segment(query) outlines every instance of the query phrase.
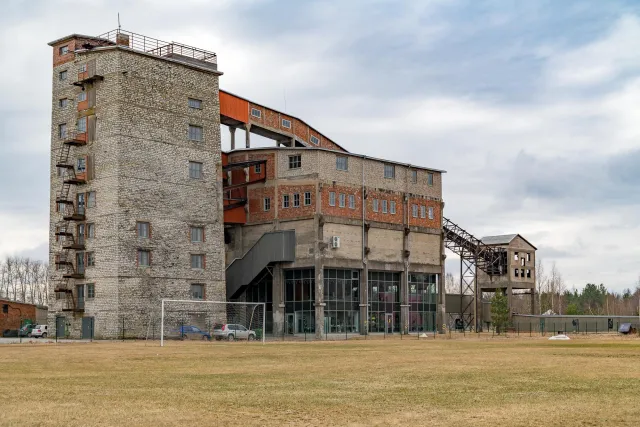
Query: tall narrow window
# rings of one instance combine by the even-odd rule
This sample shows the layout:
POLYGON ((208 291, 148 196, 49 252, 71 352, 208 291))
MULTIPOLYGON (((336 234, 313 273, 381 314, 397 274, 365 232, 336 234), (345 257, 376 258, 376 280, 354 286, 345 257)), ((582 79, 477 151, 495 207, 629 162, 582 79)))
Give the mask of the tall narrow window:
POLYGON ((92 208, 96 206, 96 193, 95 191, 91 191, 87 193, 87 206, 88 208, 92 208))
POLYGON ((86 171, 86 158, 84 157, 82 157, 77 159, 76 171, 79 173, 85 173, 86 171))
POLYGON ((86 237, 87 239, 91 239, 95 237, 95 224, 93 223, 90 223, 86 224, 86 237))
POLYGON ((373 210, 374 212, 378 212, 379 208, 379 200, 377 199, 373 199, 373 210))
POLYGON ((290 203, 289 196, 290 195, 286 194, 284 195, 283 196, 283 208, 289 208, 290 203))
POLYGON ((95 284, 91 283, 86 285, 87 287, 87 299, 91 299, 95 298, 95 284))
POLYGON ((82 102, 87 100, 87 95, 86 91, 82 91, 78 94, 77 98, 78 102, 82 102))
POLYGON ((346 171, 348 170, 348 157, 344 156, 336 156, 336 168, 337 170, 346 171))
POLYGON ((138 250, 137 254, 138 258, 138 266, 145 267, 147 267, 151 265, 151 260, 150 251, 146 250, 138 250))
POLYGON ((329 205, 331 206, 335 206, 336 202, 336 193, 334 192, 329 192, 329 205))
POLYGON ((67 70, 64 70, 59 72, 59 80, 62 81, 66 80, 67 78, 67 70))
POLYGON ((427 181, 429 186, 433 186, 434 178, 434 174, 432 173, 428 173, 427 177, 427 181))
POLYGON ((514 252, 514 260, 517 261, 519 260, 519 254, 518 252, 514 252))
POLYGON ((189 125, 188 130, 188 136, 189 140, 194 141, 200 142, 203 141, 203 128, 200 126, 193 125, 189 125))
POLYGON ((204 262, 205 256, 202 254, 191 254, 191 268, 194 269, 204 269, 204 262))
POLYGON ((349 207, 350 209, 354 209, 356 208, 355 203, 355 195, 349 195, 349 207))
POLYGON ((429 207, 428 210, 428 218, 431 220, 435 219, 434 218, 434 209, 433 207, 429 207))
POLYGON ((339 196, 339 207, 344 208, 346 204, 346 197, 344 193, 340 193, 339 196))
POLYGON ((190 98, 188 98, 188 104, 189 108, 196 109, 202 109, 202 101, 198 99, 190 98))
POLYGON ((59 99, 59 107, 62 108, 66 108, 68 105, 68 99, 66 98, 61 98, 63 99, 59 99))
POLYGON ((422 205, 420 207, 420 217, 422 218, 426 218, 426 207, 422 205))
POLYGON ((137 222, 137 233, 138 237, 143 238, 149 238, 150 236, 150 223, 148 222, 137 222))
POLYGON ((254 171, 256 174, 260 174, 261 172, 261 167, 262 165, 260 164, 258 164, 254 166, 254 171))
POLYGON ((385 164, 384 167, 384 178, 392 179, 395 178, 395 166, 393 165, 385 164))
POLYGON ((415 218, 419 217, 418 216, 418 205, 413 204, 412 207, 412 216, 415 218))
POLYGON ((263 206, 263 210, 265 211, 269 211, 270 210, 270 206, 271 202, 269 197, 265 197, 267 198, 264 198, 263 206))
POLYGON ((192 179, 201 179, 202 177, 202 170, 203 164, 199 162, 191 162, 190 160, 189 165, 189 177, 192 179))
POLYGON ((386 200, 382 200, 382 213, 386 214, 388 211, 388 201, 386 200))
POLYGON ((293 155, 289 156, 289 169, 296 169, 301 168, 301 155, 299 154, 297 155, 293 155))
POLYGON ((66 138, 67 136, 67 128, 66 123, 63 123, 58 125, 58 130, 59 138, 66 138))
POLYGON ((392 214, 396 214, 396 202, 394 201, 390 201, 390 213, 392 214))
POLYGON ((86 259, 87 259, 86 263, 87 267, 90 267, 95 266, 95 253, 93 252, 86 252, 86 259))
POLYGON ((307 206, 311 205, 312 201, 311 196, 311 192, 305 192, 304 195, 304 205, 307 206))
POLYGON ((87 129, 86 127, 87 123, 87 121, 86 117, 82 117, 77 120, 77 126, 76 124, 77 132, 80 133, 85 133, 87 129))
POLYGON ((190 232, 191 242, 194 243, 199 243, 204 242, 204 227, 195 226, 191 226, 193 227, 190 227, 190 232))
POLYGON ((514 272, 515 277, 519 277, 519 271, 520 271, 517 267, 516 269, 515 267, 514 272))
POLYGON ((417 183, 417 180, 418 174, 417 170, 412 170, 411 173, 412 179, 412 183, 417 183))
POLYGON ((528 263, 529 262, 531 261, 531 253, 526 253, 526 257, 528 263))
POLYGON ((296 207, 300 207, 300 194, 298 193, 294 193, 293 196, 293 206, 296 207))

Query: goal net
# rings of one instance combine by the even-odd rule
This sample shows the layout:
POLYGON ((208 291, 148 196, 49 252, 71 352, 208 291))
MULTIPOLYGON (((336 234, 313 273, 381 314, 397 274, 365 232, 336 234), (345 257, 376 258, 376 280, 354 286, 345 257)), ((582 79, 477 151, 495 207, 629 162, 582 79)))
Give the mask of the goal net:
POLYGON ((179 340, 198 340, 206 342, 227 341, 249 341, 265 343, 265 303, 228 302, 196 300, 181 300, 163 299, 161 304, 161 346, 168 342, 179 340))

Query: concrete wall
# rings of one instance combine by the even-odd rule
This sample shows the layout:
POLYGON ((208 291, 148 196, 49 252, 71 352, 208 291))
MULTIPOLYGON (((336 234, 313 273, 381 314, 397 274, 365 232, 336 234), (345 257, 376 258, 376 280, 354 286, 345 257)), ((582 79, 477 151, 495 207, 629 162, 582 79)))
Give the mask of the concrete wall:
POLYGON ((620 324, 625 323, 632 323, 637 330, 639 323, 638 316, 538 316, 514 315, 512 320, 513 326, 521 331, 528 332, 530 329, 534 332, 545 332, 552 333, 559 332, 576 333, 585 332, 590 333, 617 332, 620 324), (608 328, 609 319, 613 324, 613 329, 608 328))

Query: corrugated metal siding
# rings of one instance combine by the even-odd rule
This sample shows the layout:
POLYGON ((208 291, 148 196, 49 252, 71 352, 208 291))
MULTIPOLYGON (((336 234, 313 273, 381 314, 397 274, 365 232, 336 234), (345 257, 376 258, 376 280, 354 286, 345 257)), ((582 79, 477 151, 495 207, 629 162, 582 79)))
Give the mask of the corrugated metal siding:
POLYGON ((248 109, 249 107, 248 102, 244 100, 224 92, 220 90, 219 94, 220 104, 220 115, 228 117, 240 121, 244 123, 248 123, 248 109))

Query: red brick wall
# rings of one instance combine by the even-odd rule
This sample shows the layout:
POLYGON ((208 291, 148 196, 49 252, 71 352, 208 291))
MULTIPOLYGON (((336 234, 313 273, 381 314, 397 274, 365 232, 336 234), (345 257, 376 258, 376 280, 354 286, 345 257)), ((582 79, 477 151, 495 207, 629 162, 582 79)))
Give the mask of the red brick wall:
POLYGON ((293 129, 293 133, 299 138, 304 141, 309 142, 309 128, 307 125, 296 119, 293 119, 292 122, 293 129))
POLYGON ((362 194, 361 187, 352 187, 337 185, 332 185, 330 186, 324 186, 321 192, 322 202, 322 213, 327 215, 352 218, 362 218, 362 194), (329 206, 329 196, 330 192, 335 192, 336 194, 335 206, 329 206), (341 193, 345 194, 345 207, 343 208, 339 207, 339 194, 341 193), (349 195, 355 195, 355 209, 349 208, 349 195))
POLYGON ((282 185, 278 187, 278 218, 285 219, 308 216, 314 214, 316 210, 316 202, 315 185, 311 184, 312 185, 282 185), (311 205, 307 206, 304 206, 304 192, 311 192, 311 205), (294 193, 300 193, 300 207, 293 207, 293 197, 294 193), (289 208, 283 208, 282 203, 283 195, 289 194, 290 198, 289 208))
POLYGON ((403 201, 401 193, 372 191, 369 190, 367 194, 366 215, 366 219, 374 221, 398 224, 403 224, 403 219, 405 215, 403 201), (390 201, 396 201, 396 213, 391 215, 390 211, 390 201), (382 200, 387 200, 387 213, 382 213, 382 200), (378 199, 378 212, 374 212, 373 208, 374 200, 378 199))
POLYGON ((275 172, 276 168, 275 161, 275 156, 274 152, 269 154, 249 154, 248 160, 267 160, 266 167, 267 174, 266 178, 269 180, 275 179, 275 172))
POLYGON ((420 198, 409 198, 409 225, 433 228, 441 228, 441 202, 420 198), (413 217, 412 209, 413 204, 418 206, 418 214, 417 219, 413 217), (428 211, 429 207, 433 207, 434 215, 434 219, 430 220, 428 216, 428 211), (421 210, 420 206, 425 206, 425 218, 421 218, 421 210))
POLYGON ((266 110, 264 116, 264 124, 268 127, 278 129, 280 128, 279 119, 279 115, 278 113, 268 109, 264 109, 266 110))
POLYGON ((283 114, 280 114, 280 118, 278 122, 278 127, 281 131, 286 132, 293 133, 293 123, 294 119, 293 118, 283 114), (287 128, 282 125, 282 120, 289 120, 292 124, 291 123, 291 128, 287 128))
POLYGON ((0 299, 0 334, 6 329, 19 329, 21 319, 30 319, 34 322, 36 322, 36 308, 34 305, 18 303, 0 299), (9 304, 9 310, 7 315, 2 310, 4 304, 9 304))
POLYGON ((249 103, 249 120, 256 123, 260 124, 264 124, 265 120, 265 108, 261 106, 255 104, 249 103), (257 118, 251 114, 252 109, 256 109, 260 111, 261 111, 261 117, 257 118))
POLYGON ((262 187, 250 188, 248 191, 249 207, 248 222, 258 222, 272 220, 275 218, 275 205, 278 201, 275 196, 275 187, 268 186, 270 187, 262 187), (271 198, 271 207, 269 211, 264 211, 263 199, 267 197, 271 198))
POLYGON ((74 60, 75 56, 74 53, 76 42, 75 40, 68 40, 57 44, 53 46, 53 65, 54 67, 74 60), (59 51, 61 46, 68 46, 68 53, 64 55, 60 55, 59 51))
POLYGON ((339 151, 345 151, 345 150, 341 148, 325 137, 321 137, 321 141, 320 146, 327 149, 339 151))

